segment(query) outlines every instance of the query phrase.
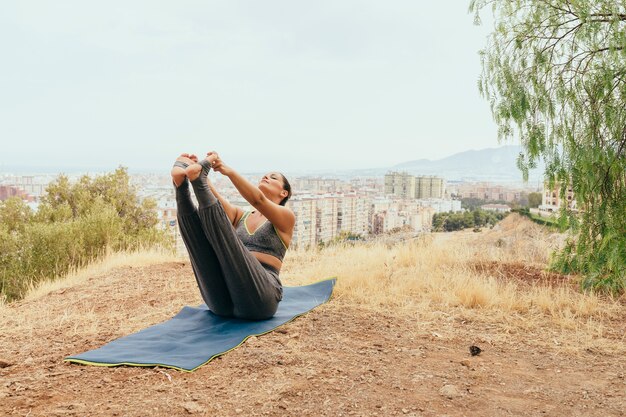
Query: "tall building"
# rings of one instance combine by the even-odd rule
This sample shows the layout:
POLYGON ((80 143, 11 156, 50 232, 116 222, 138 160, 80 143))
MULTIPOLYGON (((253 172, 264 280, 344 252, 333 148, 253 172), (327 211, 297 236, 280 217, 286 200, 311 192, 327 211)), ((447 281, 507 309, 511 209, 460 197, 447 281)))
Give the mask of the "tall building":
POLYGON ((335 238, 338 234, 338 199, 334 197, 327 197, 317 200, 317 236, 316 238, 317 242, 328 242, 335 238))
POLYGON ((416 199, 416 177, 404 172, 399 173, 397 172, 390 172, 385 175, 385 194, 397 196, 406 199, 416 199))
POLYGON ((385 175, 385 194, 395 196, 400 198, 411 199, 444 198, 445 194, 445 181, 443 178, 434 176, 414 176, 404 172, 390 172, 385 175))
POLYGON ((294 197, 288 204, 295 214, 296 220, 291 245, 295 247, 308 247, 316 245, 321 242, 328 242, 332 240, 344 231, 363 236, 369 234, 369 199, 355 195, 347 195, 327 194, 318 196, 307 195, 294 197))
POLYGON ((296 219, 292 239, 290 246, 307 247, 311 247, 317 244, 316 238, 317 236, 317 200, 313 198, 292 199, 288 204, 293 211, 296 219))
POLYGON ((416 178, 416 199, 444 198, 445 194, 445 181, 442 177, 428 176, 420 176, 416 178))
POLYGON ((338 210, 338 216, 337 227, 339 232, 346 231, 357 235, 366 236, 368 233, 369 226, 368 221, 369 207, 368 200, 359 197, 355 195, 344 196, 339 199, 338 210))

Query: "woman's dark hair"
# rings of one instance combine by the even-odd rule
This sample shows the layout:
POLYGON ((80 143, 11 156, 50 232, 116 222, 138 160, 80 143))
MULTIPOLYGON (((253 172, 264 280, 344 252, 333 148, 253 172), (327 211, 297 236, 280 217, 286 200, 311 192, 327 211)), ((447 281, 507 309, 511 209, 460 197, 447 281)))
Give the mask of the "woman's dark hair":
POLYGON ((287 191, 288 195, 284 198, 283 198, 279 204, 282 206, 284 206, 292 195, 291 186, 289 182, 285 176, 281 173, 280 175, 282 176, 283 180, 283 189, 287 191))

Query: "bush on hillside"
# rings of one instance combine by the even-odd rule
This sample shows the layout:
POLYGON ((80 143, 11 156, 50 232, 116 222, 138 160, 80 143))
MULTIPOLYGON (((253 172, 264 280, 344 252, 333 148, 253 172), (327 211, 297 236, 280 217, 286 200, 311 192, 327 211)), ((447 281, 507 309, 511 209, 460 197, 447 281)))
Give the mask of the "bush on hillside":
POLYGON ((121 168, 112 173, 94 178, 85 175, 73 185, 63 174, 47 187, 47 195, 42 199, 38 212, 34 213, 17 197, 0 203, 0 296, 10 301, 23 297, 31 286, 45 279, 52 279, 62 276, 103 256, 109 251, 134 250, 141 248, 158 246, 172 248, 172 243, 165 233, 156 229, 157 218, 155 201, 145 200, 140 203, 135 190, 129 183, 129 177, 125 169, 121 168))
POLYGON ((474 209, 476 210, 457 213, 452 212, 440 213, 436 213, 433 217, 432 227, 433 231, 444 231, 448 232, 472 228, 476 229, 487 226, 493 226, 499 221, 506 217, 507 213, 503 213, 487 211, 480 209, 474 209))

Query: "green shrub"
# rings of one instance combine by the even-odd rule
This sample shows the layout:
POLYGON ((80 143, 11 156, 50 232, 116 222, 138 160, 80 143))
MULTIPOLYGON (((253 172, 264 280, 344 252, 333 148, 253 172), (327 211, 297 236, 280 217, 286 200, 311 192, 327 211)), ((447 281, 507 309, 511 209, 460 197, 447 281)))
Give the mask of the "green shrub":
POLYGON ((475 209, 472 211, 467 211, 459 213, 450 212, 444 213, 437 213, 433 216, 432 227, 434 231, 446 231, 446 232, 466 229, 468 228, 479 229, 484 226, 492 226, 505 217, 508 213, 493 212, 480 209, 475 209))
POLYGON ((109 251, 132 250, 157 246, 171 248, 173 243, 164 232, 156 229, 157 218, 154 201, 148 200, 139 203, 135 190, 129 185, 129 178, 125 169, 120 168, 113 173, 92 179, 84 175, 76 184, 71 184, 66 176, 60 176, 50 185, 37 213, 33 214, 22 201, 13 199, 8 200, 0 205, 0 297, 10 301, 23 297, 31 286, 43 280, 57 278, 102 257, 109 251))

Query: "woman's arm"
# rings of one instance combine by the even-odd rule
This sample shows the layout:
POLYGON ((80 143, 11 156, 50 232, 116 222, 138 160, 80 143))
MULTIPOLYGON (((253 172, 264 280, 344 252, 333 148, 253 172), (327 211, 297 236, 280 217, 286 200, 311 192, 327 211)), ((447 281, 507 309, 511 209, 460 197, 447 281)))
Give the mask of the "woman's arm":
POLYGON ((229 167, 219 159, 213 159, 213 169, 227 176, 242 196, 245 199, 271 222, 277 229, 286 234, 291 235, 295 222, 295 215, 291 210, 268 199, 259 188, 252 184, 233 169, 229 167))

